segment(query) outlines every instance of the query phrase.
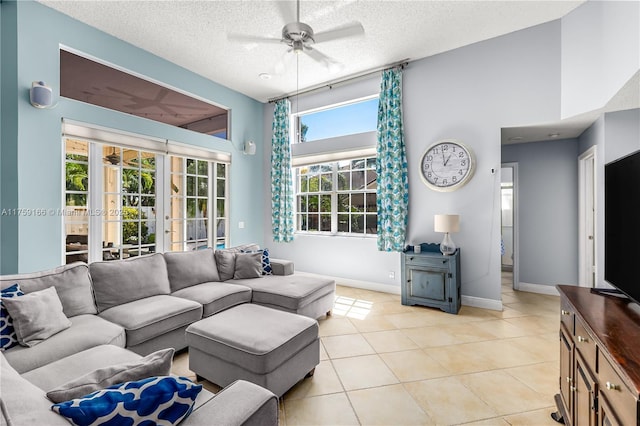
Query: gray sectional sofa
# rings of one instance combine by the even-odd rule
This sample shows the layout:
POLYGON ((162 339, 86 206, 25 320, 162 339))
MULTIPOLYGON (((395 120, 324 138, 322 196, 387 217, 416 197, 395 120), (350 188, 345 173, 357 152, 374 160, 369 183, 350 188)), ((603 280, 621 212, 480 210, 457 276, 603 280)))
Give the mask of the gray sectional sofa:
MULTIPOLYGON (((156 254, 123 260, 85 264, 79 262, 43 272, 0 277, 0 290, 18 283, 25 294, 55 286, 65 316, 70 320, 71 326, 31 347, 17 345, 2 352, 0 356, 2 362, 0 399, 3 415, 11 417, 13 424, 68 424, 65 419, 50 411, 51 402, 44 396, 47 391, 78 376, 112 363, 124 362, 170 347, 180 350, 187 347, 185 331, 189 325, 239 304, 254 303, 316 319, 332 310, 335 292, 335 281, 294 275, 292 262, 271 259, 273 274, 251 278, 257 272, 233 265, 234 259, 245 259, 241 252, 257 250, 257 245, 247 245, 225 250, 205 250, 156 254)), ((277 400, 271 392, 251 383, 238 380, 215 395, 203 390, 199 396, 193 412, 183 424, 277 424, 277 400)))

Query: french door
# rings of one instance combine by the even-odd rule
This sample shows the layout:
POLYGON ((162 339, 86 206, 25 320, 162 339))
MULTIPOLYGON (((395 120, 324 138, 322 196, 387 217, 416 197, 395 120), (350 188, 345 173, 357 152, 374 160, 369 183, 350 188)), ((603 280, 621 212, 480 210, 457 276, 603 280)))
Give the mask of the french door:
POLYGON ((60 213, 64 218, 65 237, 64 242, 65 264, 80 260, 88 262, 123 259, 157 252, 195 250, 212 246, 225 247, 228 240, 228 163, 213 161, 203 157, 177 155, 162 152, 66 137, 65 142, 65 206, 60 213))

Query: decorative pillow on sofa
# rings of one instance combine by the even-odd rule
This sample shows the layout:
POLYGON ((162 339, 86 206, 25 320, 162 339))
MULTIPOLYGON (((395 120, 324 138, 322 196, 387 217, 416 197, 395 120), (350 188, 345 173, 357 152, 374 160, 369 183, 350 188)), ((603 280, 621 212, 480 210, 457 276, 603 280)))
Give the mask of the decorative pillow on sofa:
POLYGON ((21 345, 30 347, 34 346, 55 334, 64 330, 70 327, 72 323, 63 313, 63 308, 55 287, 50 287, 46 289, 25 294, 23 296, 4 299, 3 303, 11 316, 18 341, 21 345))
POLYGON ((3 299, 16 297, 24 295, 20 288, 19 284, 15 284, 0 291, 0 350, 3 351, 19 344, 16 333, 14 328, 12 319, 4 305, 3 299))
POLYGON ((241 251, 244 253, 261 253, 262 273, 262 275, 272 275, 272 269, 270 261, 270 257, 268 249, 264 248, 266 249, 253 250, 249 251, 241 251))
POLYGON ((233 278, 236 279, 261 278, 262 274, 262 251, 251 253, 243 253, 245 252, 236 253, 234 273, 233 278))
POLYGON ((229 251, 225 250, 216 250, 214 253, 214 257, 216 262, 220 278, 221 281, 225 281, 233 278, 235 269, 236 252, 229 251))
POLYGON ((47 392, 47 396, 52 402, 57 403, 73 399, 78 398, 104 388, 125 382, 134 381, 156 376, 166 376, 170 375, 173 355, 175 351, 173 348, 168 348, 157 351, 135 361, 113 365, 96 370, 59 386, 47 392))
POLYGON ((190 414, 198 394, 203 387, 184 377, 160 376, 133 382, 127 382, 94 392, 81 398, 71 400, 52 405, 51 409, 69 420, 72 424, 80 426, 87 425, 112 424, 176 425, 190 414))

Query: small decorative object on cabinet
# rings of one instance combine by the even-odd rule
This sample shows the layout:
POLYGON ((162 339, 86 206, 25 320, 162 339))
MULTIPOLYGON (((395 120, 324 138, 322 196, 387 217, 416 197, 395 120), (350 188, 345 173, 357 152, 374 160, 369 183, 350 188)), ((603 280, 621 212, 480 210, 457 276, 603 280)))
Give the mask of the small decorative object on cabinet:
POLYGON ((559 285, 560 298, 560 369, 559 392, 555 397, 558 411, 551 414, 552 419, 570 426, 623 426, 640 425, 640 306, 624 298, 591 293, 589 288, 564 285, 559 285))
POLYGON ((422 243, 418 254, 411 245, 402 255, 403 266, 401 272, 402 276, 401 299, 403 305, 419 305, 438 308, 448 313, 457 314, 461 306, 460 287, 460 249, 456 249, 454 253, 446 256, 441 253, 439 244, 432 244, 422 243))

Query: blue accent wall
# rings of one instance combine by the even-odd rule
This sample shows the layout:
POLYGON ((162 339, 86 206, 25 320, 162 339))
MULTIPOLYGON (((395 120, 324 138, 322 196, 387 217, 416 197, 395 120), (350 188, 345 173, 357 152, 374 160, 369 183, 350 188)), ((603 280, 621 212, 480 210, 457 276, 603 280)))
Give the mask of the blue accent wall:
MULTIPOLYGON (((61 139, 61 120, 65 118, 140 134, 168 139, 183 143, 230 153, 232 157, 230 172, 230 241, 232 245, 254 241, 262 244, 263 230, 262 218, 264 205, 263 196, 256 183, 262 181, 264 173, 262 160, 263 140, 263 104, 116 38, 33 1, 3 1, 0 5, 2 9, 2 183, 1 208, 42 209, 61 208, 63 203, 63 147, 61 139), (61 45, 82 53, 231 109, 230 141, 224 140, 68 99, 59 99, 59 51, 61 45), (29 102, 29 88, 35 80, 43 80, 54 89, 55 108, 43 110, 32 107, 29 102), (256 156, 244 156, 241 151, 242 144, 248 138, 257 143, 256 156), (236 225, 241 221, 246 225, 241 229, 236 225)), ((2 261, 0 273, 30 272, 58 266, 63 260, 63 224, 61 216, 21 216, 2 216, 2 261)))

